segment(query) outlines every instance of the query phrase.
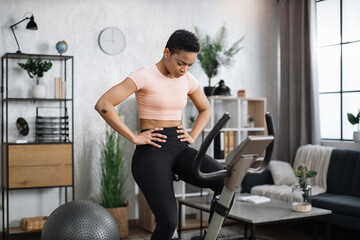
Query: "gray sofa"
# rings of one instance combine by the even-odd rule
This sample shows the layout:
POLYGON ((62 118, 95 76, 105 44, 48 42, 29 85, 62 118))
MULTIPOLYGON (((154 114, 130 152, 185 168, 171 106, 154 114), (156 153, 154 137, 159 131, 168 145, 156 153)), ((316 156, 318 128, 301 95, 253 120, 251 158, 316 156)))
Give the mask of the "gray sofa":
MULTIPOLYGON (((326 191, 315 196, 312 196, 311 200, 314 207, 317 207, 332 210, 332 214, 330 218, 332 224, 358 230, 360 230, 360 151, 334 149, 332 150, 328 167, 326 179, 326 191)), ((261 185, 270 185, 275 184, 270 170, 267 170, 260 175, 250 174, 246 175, 242 183, 242 192, 246 193, 250 193, 253 187, 261 185)))

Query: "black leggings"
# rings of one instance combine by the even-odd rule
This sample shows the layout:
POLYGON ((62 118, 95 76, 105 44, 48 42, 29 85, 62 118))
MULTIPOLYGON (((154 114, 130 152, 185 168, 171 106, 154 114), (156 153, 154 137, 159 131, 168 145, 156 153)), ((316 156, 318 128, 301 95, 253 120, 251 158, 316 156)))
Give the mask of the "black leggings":
MULTIPOLYGON (((193 171, 193 161, 197 153, 195 149, 189 147, 186 142, 181 142, 177 137, 177 126, 170 128, 165 128, 158 132, 167 136, 166 143, 158 143, 163 147, 157 148, 151 145, 138 145, 135 150, 132 162, 132 173, 135 180, 145 197, 151 209, 155 216, 156 224, 156 228, 150 240, 164 240, 171 239, 177 225, 177 205, 174 193, 173 184, 173 174, 176 173, 184 181, 198 187, 209 188, 213 190, 216 195, 221 193, 223 186, 223 179, 206 182, 198 180, 193 171)), ((206 156, 201 167, 202 172, 209 172, 224 169, 224 166, 209 156, 206 156)))

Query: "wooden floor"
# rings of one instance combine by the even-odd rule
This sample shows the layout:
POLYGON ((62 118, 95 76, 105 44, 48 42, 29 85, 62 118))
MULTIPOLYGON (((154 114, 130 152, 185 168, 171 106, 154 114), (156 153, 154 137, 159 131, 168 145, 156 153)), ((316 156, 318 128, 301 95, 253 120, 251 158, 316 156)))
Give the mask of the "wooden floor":
MULTIPOLYGON (((314 227, 313 222, 305 221, 300 222, 296 222, 276 224, 273 225, 259 226, 256 229, 256 234, 257 238, 269 240, 313 240, 313 231, 314 227)), ((360 230, 356 231, 332 226, 331 231, 331 240, 360 240, 360 230)), ((129 237, 126 239, 150 238, 151 234, 143 230, 137 226, 135 222, 129 222, 129 237)), ((323 223, 318 223, 318 240, 326 240, 326 225, 323 223)), ((237 227, 239 228, 239 237, 243 237, 244 229, 243 225, 233 223, 233 222, 226 225, 225 228, 230 227, 232 228, 237 227)), ((198 229, 192 230, 186 230, 183 232, 187 232, 194 231, 200 233, 198 229)))
MULTIPOLYGON (((303 221, 301 222, 297 222, 277 224, 262 226, 258 226, 256 229, 256 236, 261 239, 272 240, 309 240, 313 239, 313 223, 308 221, 303 221)), ((360 240, 360 231, 355 231, 337 227, 332 226, 331 231, 331 240, 360 240)), ((140 238, 149 239, 152 234, 138 227, 136 221, 132 220, 129 223, 129 235, 127 239, 138 239, 140 238)), ((318 223, 318 240, 325 240, 326 226, 322 223, 318 223)), ((12 237, 9 239, 19 239, 36 240, 40 240, 40 233, 35 233, 37 234, 22 236, 12 237)), ((239 228, 239 237, 243 237, 242 236, 244 230, 243 225, 229 223, 224 227, 239 228)), ((183 232, 188 232, 192 231, 199 232, 199 229, 193 229, 191 230, 186 230, 183 232)))

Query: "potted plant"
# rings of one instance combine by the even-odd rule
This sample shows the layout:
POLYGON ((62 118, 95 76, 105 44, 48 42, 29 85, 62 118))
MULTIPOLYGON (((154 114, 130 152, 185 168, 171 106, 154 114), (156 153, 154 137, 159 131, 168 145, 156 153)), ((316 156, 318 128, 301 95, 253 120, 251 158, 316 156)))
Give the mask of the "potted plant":
POLYGON ((51 69, 52 65, 51 61, 46 61, 39 58, 35 59, 29 58, 26 63, 18 63, 18 64, 22 69, 26 70, 31 79, 35 79, 35 81, 36 85, 32 88, 31 93, 32 97, 35 98, 45 98, 46 96, 46 88, 44 85, 40 85, 40 80, 44 75, 44 73, 51 69))
POLYGON ((298 177, 298 185, 294 185, 292 189, 292 193, 293 197, 292 202, 292 208, 294 211, 301 212, 307 212, 311 211, 311 205, 310 201, 311 191, 311 186, 307 184, 307 179, 313 177, 317 175, 317 172, 312 170, 308 170, 306 166, 305 165, 301 165, 296 169, 298 170, 294 170, 295 175, 298 177))
POLYGON ((126 196, 125 186, 127 175, 127 171, 124 167, 124 145, 125 141, 123 137, 110 127, 107 127, 105 141, 102 145, 101 158, 101 205, 107 209, 112 214, 116 221, 118 226, 121 239, 128 237, 128 209, 129 203, 126 196))
POLYGON ((188 117, 189 123, 189 127, 192 128, 196 120, 196 116, 195 115, 191 115, 188 117))
POLYGON ((254 128, 255 126, 254 118, 250 116, 251 117, 248 117, 249 126, 250 128, 254 128))
POLYGON ((204 91, 207 96, 210 96, 213 89, 214 88, 211 84, 211 79, 217 75, 219 67, 222 66, 228 67, 232 65, 234 55, 243 48, 238 45, 243 41, 244 37, 236 41, 230 48, 226 49, 225 44, 227 34, 225 26, 222 26, 219 31, 213 39, 207 34, 203 35, 200 31, 198 27, 195 27, 195 32, 199 40, 201 47, 201 49, 197 57, 201 64, 201 66, 208 78, 208 86, 204 87, 204 91))
POLYGON ((360 110, 359 108, 357 116, 352 115, 354 114, 348 113, 347 112, 348 121, 353 125, 358 125, 358 131, 354 131, 353 134, 353 138, 355 142, 360 142, 360 110))

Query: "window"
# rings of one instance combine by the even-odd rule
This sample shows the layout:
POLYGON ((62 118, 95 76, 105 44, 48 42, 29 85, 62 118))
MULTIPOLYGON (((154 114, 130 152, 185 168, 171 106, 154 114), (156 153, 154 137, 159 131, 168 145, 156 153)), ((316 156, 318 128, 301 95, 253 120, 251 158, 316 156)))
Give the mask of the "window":
POLYGON ((360 24, 360 0, 318 0, 316 4, 317 12, 317 35, 318 57, 318 68, 320 100, 320 115, 321 139, 344 140, 352 140, 352 135, 356 127, 350 124, 347 119, 347 113, 352 112, 355 116, 360 108, 360 24))

